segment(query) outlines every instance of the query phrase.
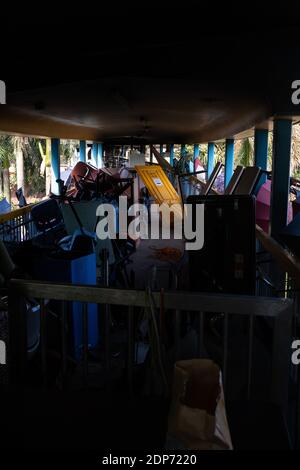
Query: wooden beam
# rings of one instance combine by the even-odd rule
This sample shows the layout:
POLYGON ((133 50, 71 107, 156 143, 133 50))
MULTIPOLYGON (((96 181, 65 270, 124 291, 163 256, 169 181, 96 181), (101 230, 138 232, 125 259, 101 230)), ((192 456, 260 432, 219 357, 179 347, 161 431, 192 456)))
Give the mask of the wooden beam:
POLYGON ((288 273, 294 280, 297 286, 300 287, 300 263, 285 249, 274 239, 267 234, 256 224, 256 237, 261 243, 267 252, 268 252, 272 255, 274 259, 282 269, 283 271, 288 273))
MULTIPOLYGON (((190 292, 164 292, 164 305, 166 309, 188 311, 199 311, 266 316, 274 317, 291 306, 291 300, 287 299, 255 296, 243 296, 224 294, 213 294, 190 292)), ((87 302, 92 303, 129 306, 146 307, 149 305, 147 296, 145 291, 123 289, 105 288, 89 285, 57 284, 46 282, 27 280, 19 280, 13 279, 10 284, 12 290, 28 298, 46 299, 87 302)), ((159 292, 152 292, 152 296, 155 306, 159 308, 161 298, 159 292)))

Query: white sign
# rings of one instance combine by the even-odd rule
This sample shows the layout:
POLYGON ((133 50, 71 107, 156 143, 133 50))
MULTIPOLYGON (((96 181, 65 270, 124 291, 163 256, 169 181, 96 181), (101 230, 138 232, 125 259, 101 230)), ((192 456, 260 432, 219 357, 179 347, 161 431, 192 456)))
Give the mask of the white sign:
POLYGON ((162 181, 158 178, 153 178, 153 180, 157 187, 158 186, 163 186, 163 185, 162 181))

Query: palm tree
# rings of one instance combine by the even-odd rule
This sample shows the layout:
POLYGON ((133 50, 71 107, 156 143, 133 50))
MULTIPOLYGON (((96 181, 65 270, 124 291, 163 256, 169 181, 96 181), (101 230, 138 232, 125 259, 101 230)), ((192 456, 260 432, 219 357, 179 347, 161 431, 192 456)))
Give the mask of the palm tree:
POLYGON ((13 138, 8 135, 0 135, 0 163, 3 182, 3 192, 4 196, 10 204, 11 200, 10 183, 10 179, 9 170, 10 164, 14 156, 14 145, 13 138))
POLYGON ((50 195, 51 183, 51 141, 50 139, 46 139, 46 143, 45 152, 44 150, 41 142, 38 143, 40 153, 42 160, 42 162, 40 166, 40 175, 43 176, 45 175, 46 187, 46 195, 50 195))
POLYGON ((248 139, 250 138, 245 138, 242 142, 239 150, 237 156, 237 163, 244 166, 250 166, 253 164, 254 152, 252 140, 248 139))
POLYGON ((24 164, 24 157, 23 153, 24 147, 26 143, 26 139, 23 137, 19 136, 15 136, 13 139, 15 148, 16 162, 17 185, 17 189, 22 188, 23 192, 24 194, 25 192, 25 185, 24 164))

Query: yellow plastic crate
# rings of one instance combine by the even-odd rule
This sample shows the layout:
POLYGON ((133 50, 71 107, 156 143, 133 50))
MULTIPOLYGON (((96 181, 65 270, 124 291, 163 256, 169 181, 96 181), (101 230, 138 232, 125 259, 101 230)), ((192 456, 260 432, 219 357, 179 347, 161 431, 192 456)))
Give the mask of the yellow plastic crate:
POLYGON ((153 197, 156 203, 160 204, 165 203, 169 205, 176 204, 181 204, 181 200, 179 195, 174 188, 169 180, 167 176, 161 167, 156 165, 150 166, 144 166, 137 165, 135 168, 139 176, 140 176, 152 197, 153 197))

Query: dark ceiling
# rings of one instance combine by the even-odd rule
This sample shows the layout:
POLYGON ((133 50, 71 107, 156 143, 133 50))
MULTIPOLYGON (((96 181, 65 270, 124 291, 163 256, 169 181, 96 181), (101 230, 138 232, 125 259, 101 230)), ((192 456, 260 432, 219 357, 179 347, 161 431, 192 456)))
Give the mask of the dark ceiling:
POLYGON ((0 130, 28 134, 120 142, 203 142, 232 136, 276 114, 300 114, 291 103, 291 81, 300 79, 300 37, 297 16, 287 7, 274 16, 261 9, 259 15, 228 10, 225 17, 215 4, 209 9, 200 7, 202 3, 185 1, 181 6, 153 3, 149 7, 134 3, 122 4, 100 2, 98 11, 94 6, 88 11, 81 11, 76 6, 67 12, 62 10, 42 11, 34 14, 28 9, 20 12, 11 23, 4 24, 0 31, 2 50, 0 77, 7 85, 7 105, 0 107, 0 130))

